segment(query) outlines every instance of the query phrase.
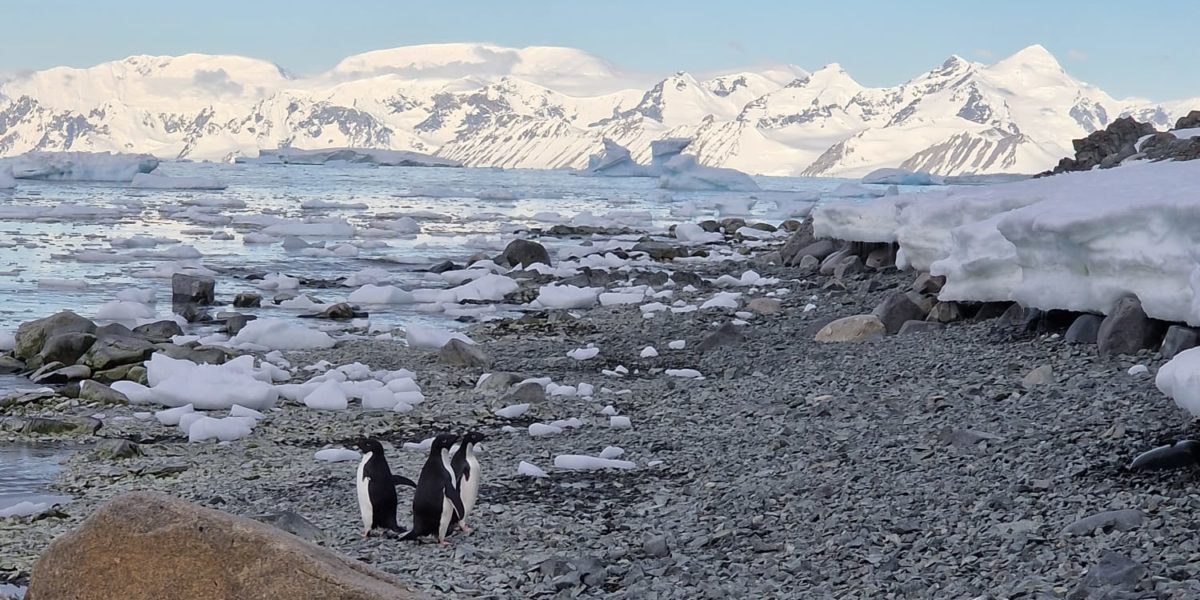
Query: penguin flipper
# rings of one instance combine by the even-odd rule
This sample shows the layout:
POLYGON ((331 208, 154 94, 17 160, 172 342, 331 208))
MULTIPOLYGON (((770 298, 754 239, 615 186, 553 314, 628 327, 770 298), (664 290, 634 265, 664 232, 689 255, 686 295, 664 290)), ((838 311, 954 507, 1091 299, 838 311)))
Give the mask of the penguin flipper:
POLYGON ((392 485, 404 485, 410 487, 416 488, 417 486, 416 482, 406 477, 400 475, 392 474, 392 485))
POLYGON ((1200 450, 1200 444, 1191 440, 1185 440, 1172 445, 1163 446, 1144 452, 1136 457, 1130 464, 1128 468, 1135 471, 1171 469, 1197 465, 1197 450, 1200 450))
POLYGON ((455 514, 461 519, 465 514, 465 509, 458 490, 453 483, 448 481, 444 487, 445 497, 450 500, 454 508, 455 514))

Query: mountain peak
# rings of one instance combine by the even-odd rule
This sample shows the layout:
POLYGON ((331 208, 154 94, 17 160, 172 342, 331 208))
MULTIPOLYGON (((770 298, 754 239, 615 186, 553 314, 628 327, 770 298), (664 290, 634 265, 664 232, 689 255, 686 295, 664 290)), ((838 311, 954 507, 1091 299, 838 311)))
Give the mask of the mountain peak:
POLYGON ((1019 67, 1050 68, 1058 70, 1063 69, 1053 54, 1040 44, 1033 44, 996 63, 995 67, 1019 67))

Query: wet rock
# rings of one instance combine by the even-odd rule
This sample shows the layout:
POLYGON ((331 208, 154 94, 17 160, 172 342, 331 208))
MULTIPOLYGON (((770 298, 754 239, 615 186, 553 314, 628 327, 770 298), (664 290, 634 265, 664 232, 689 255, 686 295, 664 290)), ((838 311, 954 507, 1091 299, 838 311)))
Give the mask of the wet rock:
POLYGON ((76 529, 55 539, 33 566, 28 593, 33 598, 45 600, 57 598, 108 598, 174 600, 214 600, 237 597, 284 598, 291 600, 402 600, 419 597, 407 590, 398 578, 314 545, 264 523, 202 507, 156 492, 136 492, 120 495, 100 507, 76 529))
POLYGON ((1178 325, 1171 325, 1167 330, 1162 343, 1161 351, 1162 357, 1168 359, 1172 358, 1183 351, 1200 345, 1200 331, 1194 328, 1178 325))
POLYGON ((92 346, 98 338, 94 334, 75 332, 56 334, 47 339, 40 352, 28 362, 31 369, 41 365, 57 362, 67 365, 76 363, 92 346))
POLYGON ((849 250, 843 248, 832 253, 822 260, 818 271, 821 275, 832 276, 834 271, 843 259, 851 255, 849 250))
POLYGON ((721 227, 720 223, 714 220, 705 220, 698 223, 698 226, 706 232, 711 233, 715 233, 720 231, 721 227))
POLYGON ((81 382, 78 396, 80 400, 105 404, 121 405, 128 404, 128 399, 124 394, 113 389, 107 385, 94 380, 86 380, 81 382))
POLYGON ((512 267, 519 266, 526 268, 535 263, 539 263, 551 266, 550 256, 544 246, 539 243, 522 239, 515 239, 508 244, 498 258, 498 262, 512 267))
POLYGON ((132 365, 129 369, 125 379, 146 385, 147 383, 147 372, 145 367, 139 364, 137 365, 132 365))
POLYGON ((173 337, 184 334, 181 328, 174 320, 163 320, 138 326, 133 329, 133 334, 137 336, 152 342, 169 342, 173 337))
POLYGON ((458 270, 460 267, 453 262, 448 260, 447 260, 429 267, 428 271, 432 273, 439 274, 449 271, 458 270))
POLYGON ((521 403, 537 404, 545 402, 546 396, 543 386, 533 382, 528 382, 516 386, 501 402, 503 405, 523 404, 521 403))
POLYGON ((844 280, 847 275, 863 272, 865 268, 860 258, 856 255, 849 255, 842 258, 835 266, 832 273, 833 277, 840 280, 844 280))
POLYGON ((743 218, 737 217, 727 217, 719 220, 722 231, 727 234, 731 235, 741 228, 746 226, 746 222, 743 218))
POLYGON ((172 277, 172 303, 188 303, 206 306, 215 303, 215 278, 204 276, 197 276, 175 273, 172 277))
POLYGON ((172 302, 172 309, 173 312, 183 318, 186 322, 191 323, 205 322, 211 320, 209 312, 195 303, 185 302, 172 302))
POLYGON ((51 365, 60 365, 59 368, 43 372, 41 369, 30 376, 31 381, 38 384, 60 384, 89 378, 92 372, 90 368, 84 365, 71 365, 63 367, 60 363, 51 363, 51 365))
POLYGON ((802 257, 797 266, 800 271, 807 274, 815 273, 819 270, 820 264, 820 260, 816 257, 811 255, 807 255, 802 257))
POLYGON ((782 302, 773 298, 759 297, 751 300, 747 303, 746 308, 751 311, 761 315, 772 315, 782 311, 782 302))
POLYGON ((1054 383, 1055 379, 1053 370, 1050 365, 1042 365, 1032 370, 1022 378, 1021 383, 1024 388, 1029 388, 1046 385, 1054 383))
POLYGON ((677 258, 689 256, 689 251, 686 247, 674 245, 666 242, 648 241, 638 243, 631 249, 636 252, 643 252, 649 255, 652 260, 663 261, 669 261, 677 258))
POLYGON ((1082 314, 1075 319, 1068 328, 1064 336, 1064 342, 1074 344, 1096 344, 1098 335, 1103 319, 1101 316, 1092 314, 1082 314))
POLYGON ((633 280, 634 285, 649 285, 658 288, 666 285, 669 279, 669 273, 662 271, 655 271, 653 272, 641 272, 637 273, 633 280))
POLYGON ((141 362, 149 358, 156 348, 153 344, 143 339, 128 337, 112 337, 98 340, 81 359, 81 362, 96 371, 106 370, 120 365, 141 362))
POLYGON ((906 321, 919 321, 924 319, 932 307, 926 305, 925 301, 914 293, 894 292, 885 298, 872 312, 884 326, 888 334, 896 334, 906 321))
POLYGON ((472 368, 486 368, 490 366, 492 361, 477 344, 470 344, 455 338, 446 343, 439 351, 439 359, 447 364, 472 368))
POLYGON ((862 342, 882 338, 886 332, 886 328, 877 316, 870 314, 849 316, 835 320, 822 327, 814 336, 814 340, 818 342, 862 342))
POLYGON ((15 334, 15 345, 13 353, 16 358, 26 360, 40 352, 48 339, 56 335, 68 333, 83 333, 94 334, 96 326, 93 322, 70 311, 62 311, 48 317, 21 324, 15 334))
POLYGON ((1080 519, 1069 525, 1063 531, 1063 535, 1089 535, 1098 530, 1103 531, 1127 531, 1141 526, 1145 520, 1145 515, 1141 510, 1125 509, 1103 512, 1080 519))
POLYGON ((143 451, 139 445, 131 441, 124 439, 106 439, 99 442, 93 452, 94 457, 104 460, 120 460, 138 457, 143 455, 143 451))
POLYGON ((1097 342, 1100 355, 1105 356, 1117 354, 1133 354, 1142 349, 1155 347, 1161 339, 1164 327, 1162 323, 1149 318, 1142 309, 1140 302, 1135 296, 1127 296, 1119 300, 1102 322, 1098 332, 1097 342))
POLYGON ((272 298, 273 304, 278 305, 285 301, 297 298, 299 294, 293 292, 287 291, 276 293, 272 298))
POLYGON ((123 380, 134 380, 129 378, 129 371, 137 365, 132 364, 127 364, 100 371, 93 371, 92 380, 104 384, 109 384, 123 380))
POLYGON ((12 374, 21 372, 28 369, 26 363, 14 357, 6 355, 0 355, 0 374, 12 374))
POLYGON ((261 307, 262 295, 255 293, 240 293, 235 296, 232 306, 240 308, 261 307))
POLYGON ((864 262, 865 266, 872 269, 882 269, 895 266, 896 254, 896 247, 893 243, 877 248, 869 252, 864 262))
POLYGON ((699 289, 703 288, 705 285, 704 279, 695 273, 688 271, 676 271, 671 274, 671 280, 675 282, 677 286, 684 287, 691 285, 699 289))
POLYGON ((505 372, 493 373, 480 384, 476 387, 477 391, 484 393, 500 393, 505 392, 513 385, 525 379, 525 377, 517 373, 505 372))
POLYGON ((696 346, 696 352, 704 353, 719 347, 736 345, 741 343, 746 340, 741 328, 731 323, 726 323, 717 330, 709 335, 696 346))
POLYGON ((999 318, 1008 312, 1012 306, 1016 306, 1016 303, 1008 302, 985 302, 980 305, 973 318, 976 321, 985 321, 999 318))
POLYGON ((945 329, 945 324, 938 322, 923 320, 924 321, 913 320, 905 322, 898 331, 898 335, 917 334, 921 334, 941 331, 945 329))
POLYGON ((224 319, 225 331, 230 335, 236 335, 251 321, 256 319, 255 315, 233 314, 235 315, 228 316, 224 319))
POLYGON ((21 433, 28 435, 67 436, 84 436, 93 435, 101 428, 102 422, 95 418, 83 416, 62 416, 53 418, 45 417, 31 417, 24 422, 21 433))
POLYGON ((118 337, 135 337, 132 329, 120 323, 111 323, 97 327, 94 334, 97 338, 118 337))
POLYGON ((348 320, 358 318, 365 318, 370 315, 366 312, 358 310, 353 306, 348 303, 335 303, 328 307, 320 313, 314 314, 298 315, 302 318, 320 318, 332 320, 348 320))

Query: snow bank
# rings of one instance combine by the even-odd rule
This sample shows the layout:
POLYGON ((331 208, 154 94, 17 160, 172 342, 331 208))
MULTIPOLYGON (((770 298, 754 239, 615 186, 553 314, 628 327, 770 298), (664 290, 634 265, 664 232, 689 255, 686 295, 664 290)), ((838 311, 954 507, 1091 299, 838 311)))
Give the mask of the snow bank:
POLYGON ((230 341, 235 344, 250 344, 273 350, 298 350, 331 348, 336 344, 328 334, 277 318, 261 318, 250 322, 230 341))
POLYGON ((58 181, 98 181, 129 182, 139 173, 148 173, 156 169, 160 161, 152 156, 145 154, 115 154, 107 152, 96 153, 84 152, 33 152, 0 162, 0 169, 8 165, 14 178, 21 179, 51 180, 58 181))
POLYGON ((1200 416, 1200 348, 1193 348, 1181 352, 1161 367, 1156 376, 1156 387, 1163 393, 1174 400, 1179 407, 1185 410, 1193 416, 1200 416))
POLYGON ((884 198, 859 205, 826 205, 814 213, 817 235, 860 241, 899 241, 902 263, 948 277, 942 300, 994 301, 1012 299, 1030 307, 1105 313, 1124 295, 1137 295, 1149 317, 1200 325, 1200 188, 1200 161, 1182 162, 1136 163, 1119 168, 1068 174, 1004 184, 884 198))
POLYGON ((199 177, 182 177, 166 176, 154 173, 137 173, 132 177, 131 187, 139 189, 156 189, 161 190, 170 189, 193 190, 224 190, 227 186, 223 183, 213 178, 199 177))
POLYGON ((939 185, 945 185, 944 178, 925 172, 918 172, 897 168, 880 168, 862 177, 861 184, 883 184, 916 186, 939 185))

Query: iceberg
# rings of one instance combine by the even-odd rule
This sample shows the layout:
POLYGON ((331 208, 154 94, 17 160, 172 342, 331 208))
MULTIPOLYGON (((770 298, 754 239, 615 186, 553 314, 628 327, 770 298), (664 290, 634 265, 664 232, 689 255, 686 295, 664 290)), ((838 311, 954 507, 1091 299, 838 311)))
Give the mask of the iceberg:
POLYGON ((235 158, 235 163, 285 164, 308 165, 324 165, 329 163, 360 164, 384 166, 431 167, 463 167, 460 162, 411 151, 362 148, 339 148, 317 149, 280 148, 276 149, 260 149, 258 159, 240 157, 235 158))
POLYGON ((604 150, 599 154, 589 157, 588 166, 581 174, 592 176, 617 177, 660 177, 658 187, 671 190, 728 191, 760 191, 759 186, 746 174, 733 169, 711 167, 699 164, 696 157, 681 154, 692 141, 688 138, 669 138, 651 142, 651 161, 649 165, 641 165, 634 161, 629 150, 612 139, 603 138, 604 150))
POLYGON ((673 158, 664 165, 658 187, 663 189, 687 191, 757 191, 761 189, 750 176, 740 171, 728 168, 712 167, 700 164, 694 156, 681 154, 673 158))
POLYGON ((224 190, 227 186, 216 179, 204 177, 178 177, 161 175, 156 173, 138 173, 133 176, 130 187, 140 189, 155 189, 164 190, 169 189, 192 190, 224 190))
POLYGON ((861 184, 878 184, 897 185, 918 186, 945 185, 945 179, 927 172, 916 172, 899 168, 879 168, 862 177, 861 184))
POLYGON ((158 159, 148 154, 127 154, 104 152, 99 153, 85 152, 32 152, 0 162, 0 170, 7 166, 15 179, 51 180, 56 181, 96 181, 129 182, 139 173, 149 173, 158 167, 159 163, 158 159))
POLYGON ((636 163, 633 159, 628 149, 606 136, 603 140, 603 150, 601 154, 589 156, 586 173, 596 176, 619 177, 653 177, 657 176, 652 168, 636 163))

